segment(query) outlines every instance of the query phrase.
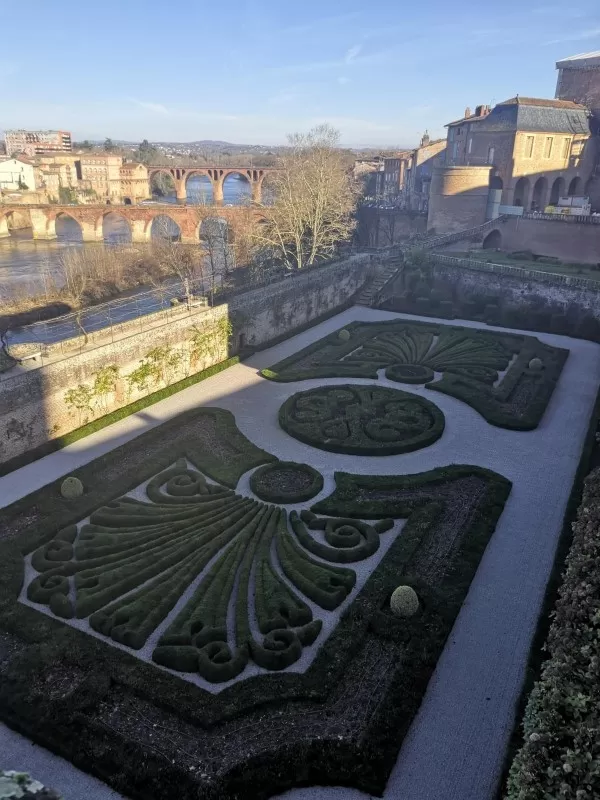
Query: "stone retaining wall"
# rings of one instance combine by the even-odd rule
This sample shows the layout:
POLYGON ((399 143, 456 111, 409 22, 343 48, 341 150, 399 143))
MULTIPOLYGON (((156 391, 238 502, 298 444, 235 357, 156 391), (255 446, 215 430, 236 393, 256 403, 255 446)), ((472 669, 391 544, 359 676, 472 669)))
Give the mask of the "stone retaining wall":
POLYGON ((0 463, 6 461, 161 388, 225 359, 242 348, 257 346, 284 335, 346 304, 362 287, 370 273, 371 256, 364 254, 294 276, 232 297, 228 302, 210 309, 180 309, 158 312, 144 318, 144 329, 140 331, 139 319, 113 326, 111 333, 98 332, 85 338, 79 337, 46 348, 42 362, 27 362, 0 375, 0 463), (97 373, 112 364, 119 370, 114 391, 95 395, 88 408, 79 411, 65 400, 67 391, 93 387, 97 373), (194 327, 206 334, 206 344, 200 353, 191 346, 194 327), (149 374, 144 385, 133 383, 129 377, 143 362, 149 374), (233 331, 228 343, 220 333, 227 322, 231 323, 233 331), (153 351, 158 358, 154 361, 149 356, 153 351))

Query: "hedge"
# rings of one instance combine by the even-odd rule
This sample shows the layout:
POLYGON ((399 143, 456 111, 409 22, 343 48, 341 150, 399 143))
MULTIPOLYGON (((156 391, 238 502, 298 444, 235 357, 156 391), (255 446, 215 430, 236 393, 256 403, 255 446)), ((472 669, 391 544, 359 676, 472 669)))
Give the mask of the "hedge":
POLYGON ((439 408, 425 398, 388 387, 352 385, 325 386, 294 394, 279 409, 279 423, 282 429, 298 440, 317 448, 338 453, 378 456, 410 452, 431 445, 442 436, 445 425, 444 415, 439 408))
POLYGON ((301 464, 294 462, 284 462, 280 461, 260 467, 250 476, 250 487, 253 493, 263 501, 279 504, 286 504, 304 502, 316 496, 323 488, 323 477, 317 470, 306 464, 301 464))
POLYGON ((566 569, 545 648, 548 656, 527 704, 523 725, 524 742, 514 761, 509 774, 506 795, 507 800, 544 800, 549 797, 591 800, 600 796, 600 492, 600 469, 596 469, 586 480, 583 497, 573 529, 573 542, 566 561, 566 569))
MULTIPOLYGON (((351 593, 357 576, 348 564, 327 562, 304 547, 282 509, 261 504, 200 479, 188 465, 203 454, 195 439, 208 410, 196 409, 155 428, 74 472, 87 489, 83 496, 67 502, 58 494, 58 480, 0 512, 1 529, 21 534, 0 540, 4 579, 0 585, 0 628, 20 644, 1 668, 0 715, 15 728, 134 798, 176 796, 182 799, 232 800, 236 797, 264 798, 301 783, 353 786, 375 794, 381 793, 462 603, 510 486, 502 477, 472 467, 450 468, 420 476, 395 477, 393 503, 366 497, 361 509, 356 492, 339 512, 324 521, 305 514, 301 522, 309 535, 321 525, 324 543, 339 552, 354 547, 356 539, 391 536, 389 517, 408 516, 406 524, 303 673, 279 671, 319 634, 321 620, 309 618, 304 596, 322 609, 335 608, 351 593), (76 576, 84 610, 126 649, 118 649, 17 601, 23 578, 23 552, 33 552, 47 579, 76 576), (439 525, 455 479, 476 474, 485 485, 472 499, 473 509, 443 570, 427 585, 417 575, 422 548, 439 525), (210 554, 197 543, 221 548, 209 567, 211 581, 200 581, 197 594, 170 624, 153 654, 163 669, 132 657, 127 648, 136 645, 173 599, 170 592, 210 554), (225 680, 248 658, 270 671, 212 693, 168 671, 193 669, 210 680, 225 680), (423 600, 422 612, 400 623, 389 611, 389 597, 398 584, 412 585, 423 600), (225 601, 236 563, 238 596, 243 597, 254 573, 256 618, 262 637, 252 636, 244 603, 225 601), (249 725, 259 724, 258 736, 246 739, 242 756, 229 762, 214 735, 231 742, 249 725), (123 492, 148 481, 149 503, 123 498, 123 492), (344 737, 323 735, 323 722, 340 715, 344 737), (366 529, 351 520, 369 518, 374 501, 382 522, 366 529), (356 718, 355 708, 369 702, 375 709, 367 724, 356 718), (128 593, 98 609, 98 602, 110 596, 113 581, 128 593), (90 516, 87 530, 75 538, 73 524, 90 516), (236 626, 233 640, 223 638, 223 619, 236 626), (200 745, 190 771, 188 754, 191 739, 200 745), (302 737, 295 737, 293 722, 303 714, 302 737), (285 583, 267 556, 275 550, 285 583), (160 565, 165 570, 153 578, 149 574, 160 565), (415 503, 415 486, 424 495, 415 503), (59 691, 55 691, 57 668, 60 672, 59 691)), ((61 579, 50 596, 69 599, 61 579)), ((229 444, 232 431, 226 426, 216 428, 229 444)), ((211 453, 220 470, 228 458, 211 453)))
POLYGON ((568 350, 550 346, 530 336, 432 323, 402 320, 369 323, 355 322, 345 327, 351 332, 350 342, 339 342, 336 331, 261 373, 270 380, 285 382, 326 377, 359 377, 376 379, 381 368, 392 381, 408 367, 444 373, 441 379, 426 382, 427 389, 443 392, 459 399, 471 406, 491 424, 513 430, 528 430, 536 427, 542 419, 568 354, 568 350), (539 357, 544 365, 543 373, 536 375, 526 367, 533 357, 539 357), (495 385, 499 372, 508 369, 499 385, 495 385), (512 398, 519 394, 527 398, 524 405, 512 398), (515 353, 518 359, 511 363, 515 353))

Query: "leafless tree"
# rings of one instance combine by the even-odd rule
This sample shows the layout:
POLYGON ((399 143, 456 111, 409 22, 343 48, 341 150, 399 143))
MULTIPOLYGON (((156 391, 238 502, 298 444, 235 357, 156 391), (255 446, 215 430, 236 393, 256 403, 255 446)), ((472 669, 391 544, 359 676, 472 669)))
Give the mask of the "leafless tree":
POLYGON ((349 239, 355 226, 354 214, 358 197, 358 187, 347 165, 344 153, 339 148, 339 132, 327 125, 319 125, 306 134, 297 133, 288 137, 291 146, 278 160, 279 172, 272 174, 270 183, 273 193, 273 202, 262 206, 264 223, 256 228, 256 240, 260 246, 273 249, 286 266, 301 268, 333 255, 338 244, 349 239))

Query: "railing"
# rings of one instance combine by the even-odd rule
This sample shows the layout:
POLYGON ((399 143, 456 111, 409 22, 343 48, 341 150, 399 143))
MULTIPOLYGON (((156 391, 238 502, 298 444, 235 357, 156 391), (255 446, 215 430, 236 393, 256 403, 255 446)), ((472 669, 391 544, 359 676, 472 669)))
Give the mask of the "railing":
POLYGON ((539 212, 526 212, 521 217, 525 219, 530 219, 557 222, 563 222, 575 224, 581 224, 600 225, 600 215, 595 216, 591 215, 550 214, 539 212))
POLYGON ((484 272, 490 272, 509 275, 526 280, 541 280, 547 283, 554 283, 589 290, 600 294, 600 280, 596 280, 567 275, 561 273, 547 272, 540 269, 523 268, 505 264, 501 264, 456 256, 451 256, 440 254, 433 254, 432 258, 437 263, 446 264, 484 272))

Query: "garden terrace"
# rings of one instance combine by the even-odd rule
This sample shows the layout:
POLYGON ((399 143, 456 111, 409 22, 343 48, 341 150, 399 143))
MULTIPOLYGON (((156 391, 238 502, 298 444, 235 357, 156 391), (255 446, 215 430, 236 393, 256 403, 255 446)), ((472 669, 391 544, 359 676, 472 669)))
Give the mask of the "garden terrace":
POLYGON ((155 404, 147 417, 125 420, 0 480, 0 496, 16 501, 0 510, 0 550, 5 578, 0 587, 0 634, 15 642, 11 657, 0 662, 0 714, 7 722, 133 798, 176 794, 184 800, 265 798, 302 784, 319 800, 335 798, 334 785, 388 797, 493 800, 539 610, 600 379, 598 347, 589 342, 408 319, 396 314, 356 307, 155 404), (322 448, 336 438, 321 417, 343 411, 342 445, 383 439, 385 445, 433 430, 436 435, 400 452, 322 448), (309 392, 308 416, 317 409, 318 437, 310 444, 281 427, 282 409, 309 392), (391 599, 398 588, 418 600, 406 618, 391 609, 391 599), (287 374, 287 362, 313 369, 351 368, 339 376, 287 374), (379 353, 378 359, 320 358, 340 347, 379 353), (66 472, 84 486, 81 496, 62 497, 61 486, 66 472), (455 377, 461 390, 431 392, 433 385, 455 377), (286 380, 265 380, 260 373, 274 363, 286 380), (510 378, 513 388, 501 402, 496 396, 510 378), (510 405, 517 390, 521 405, 510 405))

